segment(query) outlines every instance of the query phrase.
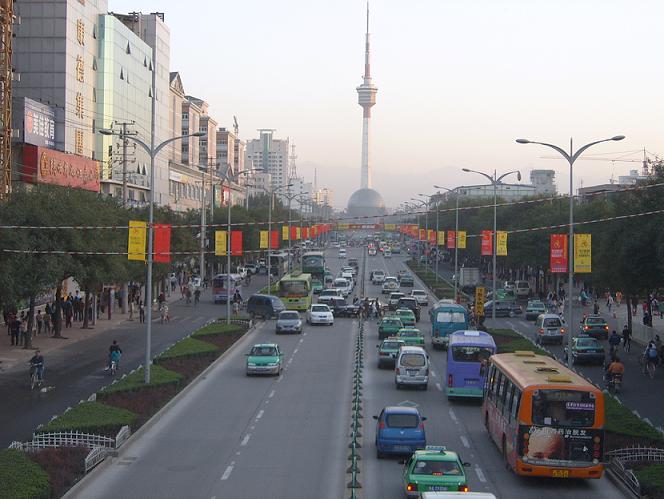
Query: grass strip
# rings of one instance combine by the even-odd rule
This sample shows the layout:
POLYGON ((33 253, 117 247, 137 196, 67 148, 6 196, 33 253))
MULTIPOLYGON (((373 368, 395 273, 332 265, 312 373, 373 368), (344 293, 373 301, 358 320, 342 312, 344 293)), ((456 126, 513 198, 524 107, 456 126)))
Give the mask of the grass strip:
POLYGON ((488 330, 487 332, 492 335, 498 348, 498 353, 512 353, 516 351, 532 351, 539 355, 552 356, 549 352, 536 346, 530 341, 512 329, 502 328, 488 330))
POLYGON ((182 340, 172 346, 157 357, 156 361, 160 361, 180 357, 187 357, 211 354, 217 351, 217 347, 209 343, 190 337, 182 340))
POLYGON ((659 498, 664 497, 664 463, 657 463, 655 464, 650 464, 642 468, 635 471, 635 475, 639 481, 641 488, 641 495, 644 497, 659 498))
POLYGON ((0 497, 16 499, 46 499, 50 497, 51 491, 48 474, 37 464, 30 459, 24 452, 13 449, 7 449, 0 452, 0 497))
POLYGON ((121 427, 127 425, 133 428, 137 418, 137 415, 129 411, 110 406, 99 402, 84 402, 75 406, 70 410, 59 416, 38 430, 38 433, 73 431, 110 436, 114 436, 121 427))
POLYGON ((605 416, 606 420, 605 429, 608 431, 619 434, 644 438, 660 442, 664 442, 664 435, 637 416, 628 408, 621 404, 611 396, 605 396, 605 416))
POLYGON ((134 391, 147 388, 172 384, 178 384, 184 378, 181 374, 168 370, 156 364, 150 368, 150 382, 147 386, 144 382, 144 369, 141 367, 116 383, 108 386, 101 390, 98 395, 102 397, 114 393, 129 391, 134 391))
POLYGON ((196 337, 221 334, 228 333, 238 332, 247 328, 242 325, 238 324, 227 324, 224 322, 218 321, 207 325, 200 329, 195 332, 192 336, 196 337))

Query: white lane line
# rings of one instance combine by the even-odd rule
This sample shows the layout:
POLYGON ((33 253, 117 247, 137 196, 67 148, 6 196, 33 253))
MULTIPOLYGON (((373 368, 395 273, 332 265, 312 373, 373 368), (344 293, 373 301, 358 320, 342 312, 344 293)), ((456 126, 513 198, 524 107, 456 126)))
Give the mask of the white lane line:
POLYGON ((440 383, 436 383, 436 385, 435 385, 438 390, 442 392, 442 387, 440 383))
POLYGON ((222 482, 224 480, 227 480, 230 476, 233 470, 234 466, 234 462, 226 468, 221 478, 222 482))
POLYGON ((430 371, 432 377, 435 377, 436 375, 435 371, 433 370, 430 371))
POLYGON ((469 448, 470 448, 470 445, 468 440, 466 436, 461 435, 460 438, 464 447, 469 448))
POLYGON ((294 360, 292 359, 294 358, 290 358, 288 361, 289 366, 292 362, 294 360))
POLYGON ((272 398, 275 394, 275 390, 272 390, 268 396, 268 398, 272 398))
POLYGON ((477 473, 478 478, 482 483, 486 483, 486 478, 483 472, 479 466, 476 466, 475 469, 476 475, 477 473))
POLYGON ((304 331, 303 336, 306 336, 308 334, 305 332, 304 331))
MULTIPOLYGON (((248 442, 251 437, 251 434, 246 434, 240 443, 241 446, 246 446, 248 442)), ((463 436, 462 438, 464 438, 463 436)))
POLYGON ((255 428, 255 426, 253 425, 249 428, 252 430, 256 429, 255 428))
POLYGON ((297 353, 299 349, 297 348, 293 351, 293 355, 297 353))
POLYGON ((455 414, 453 409, 449 409, 449 413, 452 420, 456 423, 458 423, 458 420, 456 414, 455 414))
POLYGON ((303 339, 302 337, 299 341, 299 343, 303 343, 303 339))
POLYGON ((260 410, 257 414, 256 419, 257 420, 261 419, 264 413, 264 410, 260 410))
POLYGON ((283 375, 280 375, 276 381, 278 384, 281 380, 282 382, 283 376, 283 375))

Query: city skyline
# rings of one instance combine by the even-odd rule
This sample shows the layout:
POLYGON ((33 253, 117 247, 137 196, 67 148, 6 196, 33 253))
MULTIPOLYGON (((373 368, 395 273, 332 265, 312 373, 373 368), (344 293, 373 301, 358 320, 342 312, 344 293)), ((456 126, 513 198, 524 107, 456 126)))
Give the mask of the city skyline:
MULTIPOLYGON (((657 21, 664 13, 664 5, 651 1, 641 2, 637 10, 627 1, 600 2, 592 0, 580 5, 567 1, 567 9, 541 2, 510 1, 496 2, 420 2, 415 10, 390 1, 372 2, 373 74, 381 83, 381 106, 375 110, 373 141, 374 187, 382 193, 388 206, 394 206, 417 192, 433 192, 433 183, 452 187, 473 181, 460 168, 506 171, 519 168, 526 179, 531 168, 555 170, 559 187, 568 185, 567 168, 563 161, 540 159, 544 152, 515 145, 514 139, 521 137, 567 145, 571 135, 577 144, 618 134, 628 136, 624 143, 603 145, 592 152, 613 158, 643 148, 656 154, 664 148, 657 135, 659 115, 664 111, 657 83, 662 70, 648 63, 655 59, 657 21)), ((334 8, 293 0, 277 5, 260 1, 226 5, 200 0, 197 12, 174 2, 111 0, 108 8, 116 12, 163 10, 173 39, 171 68, 184 74, 190 94, 204 96, 223 126, 230 126, 233 114, 238 116, 241 136, 251 138, 257 128, 273 127, 298 144, 298 170, 309 179, 317 167, 319 183, 335 190, 335 206, 342 207, 354 189, 361 148, 361 129, 352 92, 360 74, 365 2, 337 1, 334 8), (218 64, 209 65, 210 50, 217 44, 218 64), (193 22, 197 24, 196 37, 186 36, 193 22), (224 18, 223 36, 214 24, 224 18)), ((575 187, 604 183, 639 167, 638 163, 580 162, 575 171, 575 187)))

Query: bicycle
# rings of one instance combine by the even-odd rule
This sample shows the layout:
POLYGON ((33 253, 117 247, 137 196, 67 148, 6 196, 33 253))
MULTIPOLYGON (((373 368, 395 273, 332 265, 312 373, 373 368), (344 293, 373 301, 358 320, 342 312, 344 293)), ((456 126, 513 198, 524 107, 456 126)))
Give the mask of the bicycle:
POLYGON ((643 367, 641 372, 645 375, 649 375, 650 379, 654 379, 656 368, 656 362, 653 360, 647 359, 645 354, 641 357, 640 362, 643 367))
POLYGON ((36 365, 31 364, 30 367, 29 373, 30 377, 30 390, 34 390, 35 386, 41 386, 42 382, 38 375, 38 370, 36 365))
POLYGON ((112 359, 109 371, 111 376, 113 376, 116 374, 117 370, 117 361, 112 359))

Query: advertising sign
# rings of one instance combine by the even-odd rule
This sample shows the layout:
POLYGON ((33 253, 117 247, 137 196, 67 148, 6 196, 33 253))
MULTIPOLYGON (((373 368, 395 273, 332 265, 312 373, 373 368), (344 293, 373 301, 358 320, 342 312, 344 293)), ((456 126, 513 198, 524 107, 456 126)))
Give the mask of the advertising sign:
POLYGON ((497 256, 507 256, 507 238, 508 234, 504 231, 496 231, 496 252, 497 256))
POLYGON ((485 292, 485 288, 482 286, 477 286, 475 289, 475 314, 478 316, 484 316, 484 305, 486 296, 485 292))
POLYGON ((568 269, 568 258, 567 235, 563 234, 551 234, 550 239, 550 269, 551 273, 565 273, 568 269))
POLYGON ((447 231, 447 246, 450 250, 456 248, 456 235, 455 231, 447 231))
POLYGON ((438 246, 445 246, 445 231, 438 231, 437 234, 437 242, 438 246))
POLYGON ((28 98, 24 98, 23 101, 24 110, 23 115, 23 134, 25 143, 48 148, 55 148, 56 132, 55 109, 50 106, 38 102, 28 98))
POLYGON ((154 262, 167 263, 171 261, 170 247, 171 243, 171 224, 154 224, 154 253, 153 258, 154 262))
POLYGON ((481 232, 481 256, 490 256, 493 254, 493 250, 492 231, 486 230, 481 232))
POLYGON ((467 244, 466 235, 466 231, 459 231, 457 241, 458 239, 458 248, 461 249, 466 249, 466 242, 467 244))
POLYGON ((23 173, 27 182, 36 183, 44 183, 99 192, 100 188, 100 169, 98 161, 41 147, 25 144, 23 151, 23 173))
POLYGON ((243 252, 243 232, 240 230, 232 230, 231 233, 231 256, 242 256, 243 252))
POLYGON ((279 231, 274 229, 271 233, 270 240, 270 244, 271 248, 269 249, 278 249, 279 247, 279 231))
POLYGON ((267 249, 268 247, 268 231, 266 230, 263 230, 259 231, 259 248, 262 249, 267 249))
POLYGON ((128 260, 145 261, 146 259, 146 249, 145 251, 147 236, 146 234, 147 230, 147 223, 143 221, 129 221, 128 242, 128 260))
POLYGON ((591 263, 591 234, 574 234, 574 273, 590 273, 592 268, 591 263))
POLYGON ((216 230, 215 233, 215 256, 227 256, 227 231, 223 230, 216 230))
POLYGON ((288 226, 284 225, 283 227, 282 225, 282 239, 283 241, 287 241, 289 238, 289 230, 288 226))

